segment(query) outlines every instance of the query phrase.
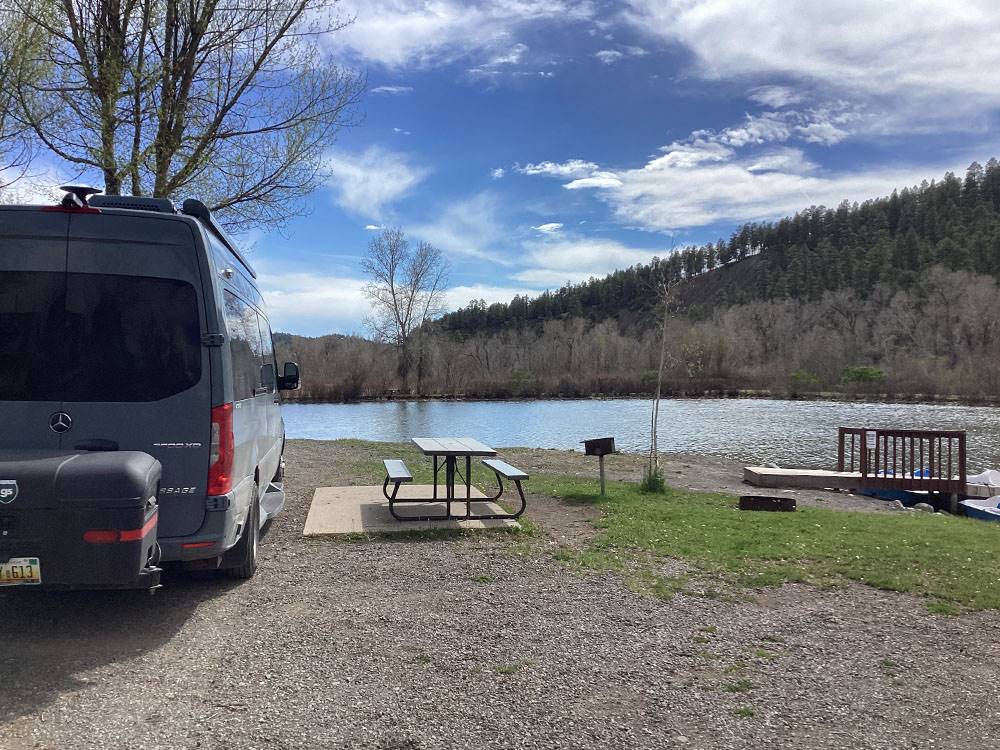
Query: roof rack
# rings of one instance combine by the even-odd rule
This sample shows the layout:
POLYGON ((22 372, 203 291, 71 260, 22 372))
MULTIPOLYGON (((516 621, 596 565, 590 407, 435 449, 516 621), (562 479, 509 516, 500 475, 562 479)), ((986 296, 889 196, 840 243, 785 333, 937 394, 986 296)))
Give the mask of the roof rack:
POLYGON ((189 198, 184 201, 181 208, 181 213, 200 219, 235 256, 255 280, 257 277, 256 272, 240 252, 224 230, 214 219, 210 210, 204 203, 196 199, 189 198))
POLYGON ((176 213, 176 208, 170 199, 162 198, 110 195, 95 195, 89 199, 90 206, 101 208, 118 208, 134 210, 151 211, 172 214, 176 213))

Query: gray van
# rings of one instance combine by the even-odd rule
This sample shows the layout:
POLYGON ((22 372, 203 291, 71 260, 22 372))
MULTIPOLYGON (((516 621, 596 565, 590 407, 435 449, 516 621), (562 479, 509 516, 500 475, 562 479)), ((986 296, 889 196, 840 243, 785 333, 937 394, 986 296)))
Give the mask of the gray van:
POLYGON ((179 210, 168 200, 111 196, 87 197, 94 190, 68 187, 69 193, 59 206, 0 206, 0 585, 151 587, 159 584, 160 562, 178 561, 188 568, 220 569, 239 579, 255 574, 260 529, 283 508, 284 429, 279 392, 299 388, 298 365, 289 361, 278 371, 267 314, 252 268, 201 202, 188 199, 179 210))

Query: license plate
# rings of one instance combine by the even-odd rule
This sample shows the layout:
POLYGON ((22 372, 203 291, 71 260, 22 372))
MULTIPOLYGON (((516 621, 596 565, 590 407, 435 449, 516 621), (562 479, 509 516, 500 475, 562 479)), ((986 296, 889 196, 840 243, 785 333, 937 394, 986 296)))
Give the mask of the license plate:
POLYGON ((14 558, 5 563, 0 563, 0 586, 33 585, 41 584, 40 562, 38 558, 30 557, 21 558, 14 558))

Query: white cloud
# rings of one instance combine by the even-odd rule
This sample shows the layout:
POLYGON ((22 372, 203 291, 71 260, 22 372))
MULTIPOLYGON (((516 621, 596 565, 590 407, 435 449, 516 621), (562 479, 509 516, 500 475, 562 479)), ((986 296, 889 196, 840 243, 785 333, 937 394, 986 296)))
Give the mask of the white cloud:
POLYGON ((612 240, 596 238, 567 238, 540 240, 526 244, 526 255, 519 264, 527 267, 516 275, 512 278, 527 284, 546 286, 560 285, 568 281, 575 282, 583 281, 593 276, 602 276, 616 269, 647 262, 659 252, 652 250, 631 248, 612 240))
MULTIPOLYGON (((922 122, 946 119, 959 127, 968 127, 968 114, 1000 105, 1000 46, 995 42, 1000 23, 1000 4, 993 0, 851 0, 790 4, 783 0, 630 0, 627 16, 638 30, 653 37, 683 45, 693 53, 699 74, 708 79, 758 80, 764 83, 770 78, 790 79, 856 102, 865 102, 882 116, 870 125, 885 130, 917 128, 922 122)), ((792 90, 769 86, 757 90, 759 99, 775 107, 791 103, 792 90)))
POLYGON ((812 205, 836 206, 843 200, 861 200, 887 194, 896 187, 919 183, 928 173, 928 167, 866 169, 858 172, 826 173, 811 171, 809 162, 794 149, 783 149, 780 153, 758 157, 734 157, 726 161, 694 163, 672 161, 669 152, 638 169, 620 170, 616 173, 619 184, 600 193, 613 207, 620 220, 646 229, 668 231, 679 228, 701 226, 722 221, 738 222, 779 217, 812 205))
POLYGON ((527 44, 517 43, 504 52, 496 54, 486 61, 474 67, 468 69, 467 73, 474 77, 494 77, 506 72, 512 66, 520 64, 528 50, 527 44))
POLYGON ((499 262, 506 262, 496 253, 496 247, 507 238, 507 232, 498 217, 499 202, 496 196, 488 192, 483 192, 466 199, 459 200, 447 205, 437 212, 433 221, 407 228, 408 233, 433 245, 448 253, 486 258, 499 262))
POLYGON ((586 188, 612 188, 621 186, 621 182, 615 173, 606 171, 595 171, 591 176, 576 179, 564 185, 565 188, 572 190, 586 188))
POLYGON ((594 57, 598 58, 603 64, 612 64, 624 58, 624 53, 617 50, 605 49, 607 50, 601 50, 595 53, 594 57))
POLYGON ((411 131, 406 130, 398 127, 393 127, 393 132, 397 134, 406 135, 412 135, 411 131))
POLYGON ((796 130, 807 142, 816 143, 823 145, 832 145, 846 139, 849 135, 848 131, 840 128, 829 121, 815 121, 802 126, 798 126, 796 130))
POLYGON ((792 87, 776 85, 765 85, 753 89, 747 94, 750 99, 760 104, 774 108, 780 108, 804 102, 806 98, 792 87))
POLYGON ((499 167, 494 169, 490 173, 492 179, 497 180, 503 178, 506 172, 504 168, 499 167))
POLYGON ((558 232, 564 227, 563 223, 555 222, 551 222, 549 223, 545 223, 531 228, 535 229, 535 230, 544 234, 553 234, 558 232))
POLYGON ((505 53, 494 56, 488 64, 493 66, 508 65, 514 65, 519 64, 528 49, 527 45, 518 42, 505 53))
POLYGON ((615 49, 603 49, 595 53, 594 57, 598 58, 602 63, 610 65, 623 59, 627 56, 634 57, 641 57, 649 54, 647 50, 641 47, 632 45, 623 45, 615 49))
POLYGON ((376 146, 372 146, 359 153, 332 151, 326 158, 326 166, 330 176, 329 183, 335 192, 337 204, 359 215, 379 219, 385 208, 403 197, 429 174, 425 169, 412 165, 405 154, 386 150, 376 146))
POLYGON ((259 274, 263 295, 267 304, 273 330, 311 335, 318 335, 331 332, 355 332, 360 330, 362 318, 370 311, 369 303, 363 294, 364 279, 303 272, 270 274, 266 269, 259 274))
POLYGON ((384 228, 380 225, 372 224, 367 224, 364 228, 368 231, 379 231, 384 228))
POLYGON ((565 162, 559 163, 545 161, 535 164, 530 163, 523 166, 515 165, 514 170, 524 175, 544 175, 562 178, 587 176, 599 167, 596 163, 577 159, 571 159, 565 162))
MULTIPOLYGON (((262 292, 268 307, 273 330, 304 335, 321 335, 332 332, 357 333, 363 331, 363 320, 371 311, 370 301, 364 296, 365 279, 311 272, 261 274, 262 292)), ((488 304, 495 302, 508 302, 516 295, 536 295, 542 290, 529 286, 503 286, 483 284, 453 286, 446 291, 445 298, 449 310, 461 307, 474 300, 484 299, 488 304)))
POLYGON ((354 19, 352 23, 334 35, 329 43, 357 58, 391 68, 427 66, 452 62, 462 57, 475 56, 481 59, 494 58, 510 52, 514 35, 527 25, 554 22, 570 23, 591 18, 596 13, 590 0, 392 0, 344 0, 338 5, 342 17, 354 19))
POLYGON ((413 86, 393 85, 382 85, 371 89, 371 93, 376 94, 399 95, 412 93, 413 89, 413 86))
MULTIPOLYGON (((565 190, 597 190, 597 195, 612 207, 618 220, 634 227, 655 231, 668 231, 725 221, 738 222, 781 217, 811 205, 835 206, 844 200, 862 200, 887 194, 896 187, 917 184, 926 176, 957 167, 953 164, 871 168, 866 166, 855 171, 822 170, 793 142, 834 143, 848 135, 840 126, 855 122, 858 115, 851 110, 831 106, 800 111, 790 110, 748 115, 742 124, 720 130, 698 130, 683 140, 670 143, 639 167, 610 169, 578 158, 564 163, 543 162, 519 168, 522 173, 563 179, 565 190)), ((521 280, 539 281, 539 276, 521 280)))

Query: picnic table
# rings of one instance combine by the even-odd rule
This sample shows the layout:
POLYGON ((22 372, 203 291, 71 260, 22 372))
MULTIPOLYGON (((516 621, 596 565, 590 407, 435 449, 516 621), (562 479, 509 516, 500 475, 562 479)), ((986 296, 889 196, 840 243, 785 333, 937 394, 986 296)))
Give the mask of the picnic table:
POLYGON ((412 440, 423 454, 433 458, 433 489, 431 497, 398 498, 397 493, 401 483, 412 481, 412 476, 402 460, 385 460, 386 478, 383 487, 383 493, 389 501, 389 511, 397 520, 508 519, 518 518, 525 509, 526 502, 520 482, 527 479, 529 475, 502 461, 484 458, 497 456, 497 451, 473 438, 465 437, 446 437, 442 438, 418 437, 412 440), (486 498, 476 498, 477 501, 497 501, 503 493, 502 477, 514 482, 521 499, 521 508, 514 513, 472 513, 471 478, 472 457, 484 457, 483 463, 495 473, 499 487, 497 495, 486 498), (400 502, 413 503, 431 503, 444 502, 447 506, 444 514, 417 516, 398 516, 393 505, 400 502), (451 511, 451 503, 464 501, 466 506, 465 516, 454 516, 451 511), (465 489, 465 498, 456 497, 456 478, 461 476, 465 489), (444 498, 439 497, 439 473, 444 468, 444 498), (464 459, 464 472, 459 469, 459 459, 464 459), (391 481, 395 485, 390 496, 388 485, 391 481))

